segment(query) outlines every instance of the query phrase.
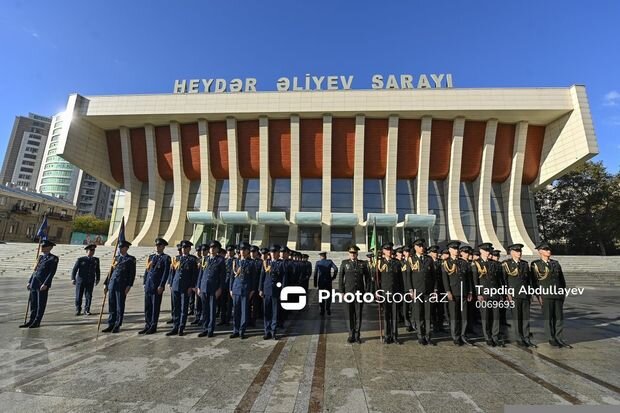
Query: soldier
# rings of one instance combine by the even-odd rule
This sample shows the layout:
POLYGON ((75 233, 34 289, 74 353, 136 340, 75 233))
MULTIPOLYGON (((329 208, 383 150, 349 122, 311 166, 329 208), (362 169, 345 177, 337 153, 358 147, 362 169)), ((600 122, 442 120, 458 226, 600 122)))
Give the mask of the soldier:
MULTIPOLYGON (((202 305, 200 295, 196 292, 197 288, 192 291, 190 296, 189 307, 189 315, 195 315, 195 319, 191 323, 191 325, 197 325, 201 323, 202 316, 201 315, 202 309, 202 305)), ((208 246, 204 244, 198 244, 195 249, 199 268, 198 273, 199 278, 202 270, 203 257, 207 255, 208 251, 208 246)))
POLYGON ((418 329, 418 343, 425 345, 429 344, 436 345, 431 339, 431 306, 430 299, 432 294, 436 293, 437 289, 436 279, 434 275, 434 264, 432 258, 424 254, 425 250, 424 244, 425 240, 420 238, 415 240, 413 243, 415 251, 415 255, 409 258, 407 264, 409 271, 409 276, 405 278, 406 285, 405 287, 412 297, 416 297, 414 304, 414 316, 418 329))
POLYGON ((261 269, 262 269, 263 263, 258 246, 252 245, 250 248, 250 259, 253 261, 255 268, 251 286, 251 295, 249 295, 248 312, 248 326, 255 327, 261 300, 258 291, 258 287, 261 269))
POLYGON ((100 278, 100 267, 99 258, 94 256, 96 244, 89 244, 84 248, 87 252, 86 256, 78 258, 73 268, 71 276, 72 284, 76 286, 75 295, 76 316, 81 315, 82 303, 83 296, 85 297, 84 310, 84 315, 91 315, 90 310, 94 286, 99 284, 100 278))
POLYGON ((439 248, 437 245, 433 245, 428 248, 428 255, 433 260, 433 264, 432 268, 437 288, 438 302, 431 303, 431 314, 433 329, 434 332, 441 332, 443 329, 444 314, 446 313, 446 303, 442 303, 440 299, 443 295, 445 291, 441 274, 441 262, 439 258, 439 248))
POLYGON ((127 253, 131 243, 127 241, 118 242, 119 254, 114 260, 112 273, 110 277, 106 282, 104 286, 105 292, 109 291, 108 298, 109 310, 108 327, 101 332, 106 332, 118 333, 123 322, 126 297, 134 283, 136 272, 136 259, 127 253))
MULTIPOLYGON (((339 269, 339 289, 341 293, 355 293, 359 291, 362 294, 371 290, 370 268, 368 263, 358 259, 359 246, 353 245, 348 249, 349 259, 343 260, 339 269)), ((350 343, 356 342, 361 343, 360 333, 362 321, 363 300, 358 302, 354 300, 353 302, 345 304, 349 323, 349 336, 347 341, 350 343)))
POLYGON ((163 252, 168 243, 165 239, 161 238, 155 239, 156 253, 149 255, 143 279, 145 296, 145 327, 137 333, 140 334, 152 334, 156 333, 163 294, 171 269, 171 258, 163 252))
POLYGON ((174 319, 173 328, 165 334, 168 336, 176 335, 183 336, 187 321, 189 306, 189 299, 191 292, 195 287, 198 275, 198 261, 196 256, 190 254, 193 243, 187 240, 181 241, 182 254, 176 263, 175 268, 171 275, 171 287, 174 305, 174 319))
POLYGON ((229 287, 232 275, 232 264, 235 259, 235 246, 231 245, 226 246, 225 264, 226 274, 224 290, 222 292, 218 305, 219 309, 220 321, 217 326, 228 325, 230 320, 232 317, 232 299, 230 296, 229 287))
MULTIPOLYGON (((319 291, 324 290, 330 291, 331 295, 332 285, 332 281, 337 277, 338 269, 331 259, 327 259, 327 252, 321 252, 319 255, 321 259, 315 263, 313 278, 314 287, 319 289, 319 291)), ((328 315, 331 315, 331 298, 320 302, 319 301, 320 315, 324 316, 326 310, 328 315)))
POLYGON ((563 308, 565 296, 560 293, 555 293, 552 289, 566 288, 566 283, 560 263, 558 261, 551 259, 551 251, 550 247, 546 242, 542 242, 536 248, 541 259, 534 260, 531 264, 531 270, 536 287, 541 287, 545 290, 539 299, 542 303, 543 315, 545 326, 545 333, 551 346, 573 348, 563 338, 563 308))
POLYGON ((444 287, 448 296, 451 334, 455 345, 461 345, 465 344, 474 345, 466 338, 467 318, 467 303, 472 300, 471 274, 471 269, 469 263, 465 260, 458 257, 458 249, 461 243, 457 241, 451 241, 448 245, 449 257, 442 264, 442 275, 444 287))
POLYGON ((473 264, 473 277, 477 298, 480 303, 481 312, 482 328, 486 342, 488 346, 499 346, 504 347, 504 343, 499 337, 499 307, 498 303, 503 297, 497 293, 493 293, 491 289, 499 289, 502 285, 502 281, 501 270, 496 261, 489 260, 489 256, 493 250, 493 245, 490 243, 483 243, 478 246, 480 253, 480 259, 473 264))
MULTIPOLYGON (((172 287, 172 276, 171 276, 176 269, 177 264, 179 260, 182 255, 182 250, 180 242, 179 244, 176 244, 177 254, 176 256, 172 257, 171 262, 171 266, 169 274, 168 281, 169 286, 172 287)), ((172 293, 172 289, 171 288, 170 303, 171 319, 165 323, 168 324, 174 324, 174 297, 172 293)))
POLYGON ((196 284, 197 292, 200 297, 200 301, 202 306, 200 324, 202 327, 202 332, 198 334, 198 337, 213 337, 216 324, 216 304, 223 291, 225 291, 226 273, 225 259, 220 253, 221 245, 216 239, 208 245, 209 256, 203 253, 203 257, 200 264, 201 270, 196 284))
POLYGON ((19 328, 39 328, 45 312, 49 289, 51 288, 52 280, 56 272, 59 260, 57 256, 51 254, 51 250, 56 244, 51 241, 46 240, 41 243, 41 250, 42 254, 38 257, 37 263, 33 273, 30 278, 28 284, 30 309, 29 320, 25 323, 19 326, 19 328))
MULTIPOLYGON (((411 261, 411 249, 408 245, 402 248, 402 257, 401 261, 402 267, 401 271, 403 278, 403 284, 405 288, 405 292, 408 292, 409 290, 408 286, 410 281, 411 275, 411 265, 409 264, 411 261)), ((406 327, 408 332, 412 332, 416 330, 415 325, 414 308, 413 302, 403 302, 401 306, 403 309, 406 327), (414 321, 412 322, 412 317, 414 321)))
POLYGON ((507 299, 514 302, 514 306, 512 309, 514 332, 514 336, 515 340, 519 346, 528 347, 537 347, 530 339, 530 311, 531 295, 524 291, 520 291, 523 287, 527 288, 533 285, 530 269, 527 261, 521 260, 523 244, 513 244, 508 247, 511 258, 505 260, 502 264, 505 285, 510 288, 514 289, 514 295, 508 295, 507 299))
POLYGON ((398 338, 398 303, 391 297, 388 298, 389 294, 399 293, 402 294, 404 289, 402 284, 401 263, 396 259, 392 257, 392 249, 389 244, 384 244, 382 247, 383 256, 378 259, 376 263, 378 275, 378 281, 377 290, 382 290, 386 293, 383 305, 384 312, 385 330, 383 341, 386 344, 396 343, 401 344, 398 338))
POLYGON ((286 275, 286 271, 284 267, 284 262, 280 256, 280 246, 274 245, 270 248, 271 258, 263 262, 259 284, 259 295, 263 298, 264 312, 264 340, 271 339, 277 340, 278 316, 280 309, 280 295, 281 289, 287 284, 286 275))
POLYGON ((237 338, 246 339, 245 332, 249 315, 249 304, 252 300, 256 281, 256 266, 254 261, 250 256, 250 246, 247 242, 242 242, 239 247, 241 254, 239 259, 233 262, 233 271, 234 277, 231 281, 230 286, 230 294, 233 299, 233 315, 234 319, 233 328, 233 332, 229 338, 237 338))
POLYGON ((309 281, 312 274, 312 264, 308 261, 310 256, 306 254, 302 254, 301 257, 300 268, 301 272, 300 281, 301 286, 307 291, 309 290, 309 281))

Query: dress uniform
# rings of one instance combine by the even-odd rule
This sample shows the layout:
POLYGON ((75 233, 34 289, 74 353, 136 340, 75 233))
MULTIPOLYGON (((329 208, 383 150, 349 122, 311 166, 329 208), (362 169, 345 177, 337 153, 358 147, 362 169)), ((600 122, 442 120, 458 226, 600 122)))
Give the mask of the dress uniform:
POLYGON ((225 258, 225 269, 226 271, 225 286, 220 297, 219 306, 220 322, 216 325, 228 325, 232 316, 232 298, 230 295, 229 286, 231 281, 233 260, 236 260, 235 255, 235 247, 229 244, 226 248, 227 254, 225 258))
POLYGON ((252 285, 251 294, 248 298, 248 326, 255 327, 261 300, 258 291, 259 278, 263 263, 258 246, 252 245, 250 248, 250 258, 254 264, 254 277, 252 285))
POLYGON ((158 238, 154 241, 158 252, 149 255, 143 279, 145 298, 145 305, 144 309, 145 319, 145 327, 137 334, 154 334, 157 330, 163 293, 171 271, 171 257, 163 252, 168 243, 164 238, 158 238))
POLYGON ((84 310, 84 315, 91 315, 90 310, 94 286, 98 284, 100 280, 100 265, 99 258, 93 255, 97 246, 94 244, 90 244, 84 248, 88 252, 86 256, 78 258, 72 270, 71 279, 76 288, 75 293, 76 316, 81 315, 82 305, 82 298, 85 297, 84 310))
MULTIPOLYGON (((410 268, 407 264, 410 260, 412 251, 410 246, 405 246, 400 248, 401 252, 400 256, 401 268, 402 266, 401 272, 403 279, 404 292, 407 293, 409 289, 407 287, 407 281, 411 276, 411 272, 410 268)), ((417 330, 413 327, 417 325, 414 318, 414 303, 412 302, 410 303, 405 301, 400 305, 403 315, 400 317, 404 318, 406 327, 408 332, 411 332, 417 330)))
POLYGON ((499 305, 495 305, 503 298, 498 293, 492 294, 490 289, 498 289, 503 285, 502 280, 501 269, 497 262, 487 259, 494 249, 491 243, 483 243, 478 246, 481 255, 480 259, 475 261, 472 266, 474 286, 478 300, 481 302, 481 312, 482 328, 487 345, 491 346, 495 346, 499 345, 503 347, 504 343, 499 339, 499 305), (477 287, 482 287, 479 291, 477 287))
POLYGON ((105 287, 108 291, 108 302, 109 308, 108 327, 101 332, 107 332, 118 333, 123 321, 126 297, 135 280, 136 272, 136 258, 127 254, 128 249, 131 243, 127 241, 123 241, 118 244, 120 254, 114 259, 113 269, 112 273, 106 282, 105 287))
MULTIPOLYGON (((182 254, 181 244, 180 243, 176 245, 177 252, 178 252, 176 256, 172 257, 171 262, 170 275, 168 279, 168 283, 171 288, 172 275, 182 254)), ((170 304, 171 318, 166 324, 174 324, 174 297, 171 290, 170 300, 170 304)))
MULTIPOLYGON (((357 258, 359 249, 355 244, 348 249, 351 258, 342 261, 339 270, 339 290, 343 293, 355 293, 359 291, 362 294, 371 290, 370 268, 367 262, 357 258)), ((361 343, 361 339, 360 335, 362 320, 363 301, 358 302, 354 300, 353 302, 345 304, 349 321, 349 332, 348 343, 356 342, 361 343)))
POLYGON ((466 336, 467 320, 467 304, 471 299, 472 295, 471 276, 471 268, 468 262, 456 256, 460 243, 457 241, 453 241, 448 244, 449 252, 449 257, 444 260, 442 264, 442 272, 443 284, 449 299, 450 327, 454 345, 471 344, 466 336))
POLYGON ((388 299, 388 293, 394 294, 397 293, 403 294, 404 290, 402 273, 401 262, 395 258, 391 257, 392 248, 386 243, 382 248, 384 255, 376 261, 376 267, 378 275, 378 284, 375 289, 382 289, 385 293, 385 300, 383 304, 385 326, 384 339, 384 343, 388 344, 393 343, 401 344, 398 338, 398 312, 399 304, 392 298, 388 299))
POLYGON ((263 299, 264 313, 264 339, 277 339, 278 317, 280 310, 280 294, 282 287, 287 286, 286 273, 284 262, 280 257, 280 247, 275 245, 270 248, 271 255, 271 259, 264 261, 259 283, 259 293, 263 299))
POLYGON ((29 321, 19 326, 21 328, 39 328, 45 312, 49 289, 51 288, 53 278, 56 272, 59 260, 57 256, 53 255, 50 251, 56 244, 50 241, 46 240, 41 243, 41 249, 43 254, 39 256, 34 271, 29 280, 27 287, 29 291, 30 309, 29 321))
POLYGON ((190 293, 195 287, 198 275, 198 261, 196 256, 188 254, 193 244, 186 239, 181 242, 183 253, 175 264, 175 268, 171 275, 171 291, 173 296, 174 306, 173 328, 165 335, 184 335, 184 330, 186 325, 188 314, 190 293))
POLYGON ((424 254, 424 239, 416 239, 413 244, 416 251, 407 261, 405 267, 408 271, 408 275, 405 279, 405 289, 413 293, 422 299, 414 301, 414 317, 418 330, 418 342, 423 345, 436 343, 431 341, 431 305, 430 301, 431 295, 435 293, 437 289, 436 279, 434 273, 434 264, 432 258, 424 254))
MULTIPOLYGON (((336 279, 339 270, 332 260, 327 259, 327 252, 322 252, 318 255, 322 258, 315 263, 313 278, 314 287, 319 289, 319 291, 324 290, 330 291, 331 295, 332 285, 332 281, 336 279)), ((331 315, 331 298, 324 301, 319 302, 320 314, 322 317, 327 309, 327 315, 331 315)))
MULTIPOLYGON (((196 325, 200 324, 201 318, 202 306, 199 294, 193 289, 190 295, 189 306, 189 315, 195 315, 195 319, 191 323, 191 325, 196 325)), ((198 278, 202 269, 201 264, 203 260, 203 257, 207 254, 208 250, 208 246, 200 244, 195 247, 196 255, 199 267, 198 272, 198 278)))
POLYGON ((221 245, 218 241, 214 240, 208 245, 211 252, 207 257, 205 251, 200 265, 201 269, 200 273, 196 286, 199 292, 201 302, 202 306, 200 323, 202 327, 202 332, 197 335, 200 337, 208 336, 213 337, 216 324, 216 302, 220 298, 222 293, 227 290, 225 286, 226 278, 226 272, 225 259, 220 255, 221 245))
MULTIPOLYGON (((545 331, 550 345, 557 347, 571 347, 563 338, 563 308, 565 296, 562 294, 554 294, 551 290, 541 296, 545 331)), ((531 264, 531 271, 536 285, 545 288, 566 288, 566 283, 561 266, 559 262, 550 258, 551 254, 550 247, 545 241, 536 247, 541 258, 533 261, 531 264)))
POLYGON ((229 338, 234 338, 241 337, 241 339, 246 339, 245 332, 249 315, 249 303, 253 295, 256 281, 256 268, 254 260, 249 257, 250 245, 244 242, 240 244, 241 257, 233 262, 233 277, 230 284, 230 293, 233 299, 233 332, 229 338))
POLYGON ((438 302, 431 303, 431 317, 434 332, 439 332, 443 330, 444 314, 447 313, 446 308, 446 303, 440 301, 440 299, 445 292, 443 284, 441 269, 441 261, 438 256, 439 254, 439 248, 437 245, 433 245, 428 248, 428 254, 431 259, 433 264, 432 266, 433 276, 435 279, 438 297, 438 302))
POLYGON ((520 292, 521 288, 533 286, 530 269, 528 263, 521 259, 523 244, 513 244, 508 247, 511 257, 502 263, 502 269, 504 276, 505 285, 510 288, 514 289, 514 294, 508 298, 514 302, 514 306, 512 310, 514 334, 514 339, 518 345, 526 347, 537 347, 530 339, 530 313, 531 295, 526 292, 520 292))
POLYGON ((304 254, 301 255, 300 268, 301 273, 300 280, 300 284, 307 292, 309 289, 309 281, 312 274, 312 264, 308 260, 310 255, 304 254))

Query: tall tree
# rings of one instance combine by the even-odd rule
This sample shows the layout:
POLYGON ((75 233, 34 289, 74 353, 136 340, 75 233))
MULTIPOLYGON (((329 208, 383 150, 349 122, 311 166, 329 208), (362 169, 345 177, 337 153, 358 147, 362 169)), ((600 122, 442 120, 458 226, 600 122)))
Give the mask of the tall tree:
POLYGON ((546 188, 536 192, 535 197, 541 237, 547 241, 559 246, 565 246, 565 252, 570 254, 599 253, 603 255, 616 252, 620 241, 620 173, 614 175, 608 172, 601 162, 587 162, 555 181, 546 188))

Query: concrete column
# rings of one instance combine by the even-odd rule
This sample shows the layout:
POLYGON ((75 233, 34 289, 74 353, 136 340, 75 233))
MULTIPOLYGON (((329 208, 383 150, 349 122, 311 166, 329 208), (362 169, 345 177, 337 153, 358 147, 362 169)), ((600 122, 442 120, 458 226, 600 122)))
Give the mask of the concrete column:
POLYGON ((331 248, 331 229, 330 225, 331 215, 331 203, 332 181, 332 116, 326 113, 323 117, 323 168, 322 173, 323 177, 322 184, 322 214, 321 237, 321 249, 328 252, 331 248))
POLYGON ((447 217, 448 231, 450 239, 457 239, 465 243, 469 243, 466 237, 462 224, 460 209, 460 184, 463 140, 465 120, 464 118, 456 118, 453 123, 453 135, 451 147, 451 154, 449 175, 446 184, 447 202, 448 206, 447 211, 447 217))
POLYGON ((238 164, 238 149, 236 119, 231 117, 226 119, 227 129, 228 158, 229 166, 229 211, 238 211, 241 209, 241 205, 243 185, 243 180, 240 174, 238 164))
POLYGON ((417 214, 428 214, 429 212, 428 190, 429 184, 429 171, 430 165, 431 143, 432 117, 428 116, 424 116, 421 121, 421 134, 419 150, 419 167, 416 180, 417 184, 416 199, 416 206, 417 214))
MULTIPOLYGON (((123 217, 125 217, 125 239, 132 242, 136 232, 136 225, 142 184, 135 176, 134 172, 132 155, 129 129, 126 127, 120 127, 121 152, 123 165, 123 174, 125 194, 123 217)), ((107 244, 112 246, 118 237, 120 226, 108 240, 107 244)))
MULTIPOLYGON (((353 193, 353 212, 357 214, 360 223, 364 222, 367 218, 363 216, 364 180, 364 158, 365 126, 365 115, 357 115, 355 125, 355 141, 354 164, 353 193)), ((366 242, 365 227, 358 225, 355 229, 355 235, 356 243, 362 250, 366 250, 366 242)))
POLYGON ((212 174, 210 164, 209 138, 208 133, 208 122, 203 119, 199 119, 198 123, 199 131, 199 137, 201 181, 201 188, 200 211, 211 211, 213 208, 215 184, 215 179, 212 174))
POLYGON ((523 250, 523 255, 533 255, 535 250, 535 246, 528 234, 523 219, 521 209, 521 194, 524 163, 528 124, 527 122, 522 121, 517 124, 515 135, 511 171, 509 180, 502 185, 502 191, 510 236, 513 243, 520 243, 524 245, 523 250))
POLYGON ((156 147, 155 134, 153 125, 147 124, 145 127, 146 145, 148 174, 148 186, 149 190, 148 209, 144 224, 142 228, 134 240, 134 245, 152 245, 158 236, 165 186, 165 181, 159 176, 158 169, 156 147))
POLYGON ((182 149, 180 126, 177 122, 170 123, 171 141, 174 192, 173 197, 173 209, 170 223, 164 237, 172 246, 184 238, 185 227, 190 181, 185 175, 183 168, 182 149))
POLYGON ((492 119, 486 123, 485 140, 483 150, 480 175, 474 183, 474 188, 475 200, 477 207, 477 220, 482 242, 492 242, 495 248, 500 250, 505 254, 505 250, 498 238, 492 222, 491 203, 491 195, 493 164, 496 135, 498 120, 492 119))
POLYGON ((388 137, 387 148, 387 158, 385 184, 385 212, 395 214, 397 207, 397 198, 396 194, 397 180, 397 160, 398 138, 398 126, 399 118, 395 114, 389 117, 388 137))
POLYGON ((291 148, 291 177, 290 186, 291 190, 290 209, 290 222, 287 246, 293 249, 297 249, 297 226, 295 222, 295 213, 300 210, 301 185, 300 168, 300 119, 298 115, 291 115, 290 122, 290 128, 291 136, 290 140, 291 148))
MULTIPOLYGON (((269 171, 269 150, 268 127, 268 118, 262 115, 259 119, 259 140, 260 144, 259 161, 260 166, 259 171, 259 182, 260 186, 259 201, 259 211, 268 211, 269 209, 271 192, 271 181, 269 171)), ((266 230, 265 225, 257 225, 253 235, 253 243, 263 246, 267 246, 268 242, 266 238, 266 230)))

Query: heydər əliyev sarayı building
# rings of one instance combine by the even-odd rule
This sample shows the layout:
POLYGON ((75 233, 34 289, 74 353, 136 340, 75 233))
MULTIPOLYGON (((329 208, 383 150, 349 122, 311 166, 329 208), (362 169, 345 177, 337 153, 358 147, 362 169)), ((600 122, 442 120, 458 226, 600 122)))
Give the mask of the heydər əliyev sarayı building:
POLYGON ((516 242, 525 244, 524 254, 532 253, 537 234, 533 192, 599 152, 584 86, 557 88, 338 90, 237 93, 179 93, 177 80, 174 94, 91 96, 70 95, 64 116, 58 154, 111 187, 124 190, 124 197, 117 197, 110 234, 113 243, 123 214, 126 220, 126 237, 136 245, 150 245, 160 235, 173 245, 183 238, 199 241, 216 238, 227 244, 245 240, 261 246, 277 242, 299 250, 342 250, 354 241, 365 251, 375 218, 380 238, 402 244, 420 234, 432 242, 455 238, 473 245, 485 241, 504 246, 516 242))

